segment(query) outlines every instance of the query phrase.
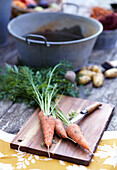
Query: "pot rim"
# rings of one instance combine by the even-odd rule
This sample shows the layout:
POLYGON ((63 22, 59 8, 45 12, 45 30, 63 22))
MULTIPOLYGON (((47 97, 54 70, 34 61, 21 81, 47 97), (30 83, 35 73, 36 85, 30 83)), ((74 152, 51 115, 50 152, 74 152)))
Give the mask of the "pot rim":
POLYGON ((103 29, 102 34, 113 34, 117 33, 117 28, 113 30, 104 30, 103 29))
MULTIPOLYGON (((88 37, 83 38, 79 40, 67 41, 56 42, 48 41, 46 42, 50 45, 65 45, 78 43, 90 40, 91 39, 95 38, 99 35, 100 35, 103 30, 103 26, 102 25, 100 21, 99 23, 99 21, 95 19, 90 17, 86 17, 78 15, 71 14, 61 13, 57 13, 53 12, 49 13, 46 12, 45 14, 55 14, 53 15, 57 14, 62 15, 67 15, 68 17, 70 16, 74 16, 78 17, 77 16, 82 19, 89 19, 87 20, 95 22, 99 27, 99 30, 94 34, 88 37)), ((26 42, 26 38, 18 35, 12 31, 11 26, 16 20, 23 17, 28 15, 32 15, 32 13, 27 13, 29 14, 24 14, 17 17, 11 20, 8 24, 8 29, 9 33, 15 37, 16 38, 22 40, 26 42)), ((30 39, 30 43, 37 44, 42 44, 42 45, 46 43, 43 41, 34 40, 30 39)), ((33 12, 33 14, 37 13, 38 12, 33 12)), ((44 12, 43 13, 44 15, 44 12)))

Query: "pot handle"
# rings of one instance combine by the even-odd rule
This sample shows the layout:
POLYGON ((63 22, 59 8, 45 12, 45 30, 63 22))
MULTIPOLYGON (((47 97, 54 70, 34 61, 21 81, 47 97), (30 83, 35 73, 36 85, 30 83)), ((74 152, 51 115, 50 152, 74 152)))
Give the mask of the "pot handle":
POLYGON ((44 36, 40 35, 32 34, 28 34, 24 37, 27 39, 25 39, 27 44, 30 44, 30 40, 32 38, 38 38, 44 40, 46 46, 49 47, 50 45, 47 41, 47 40, 44 36), (29 38, 30 38, 30 39, 29 39, 29 38))
POLYGON ((66 2, 62 4, 64 5, 68 6, 66 5, 71 6, 75 6, 76 8, 76 13, 78 13, 79 7, 80 6, 76 4, 71 2, 66 2))

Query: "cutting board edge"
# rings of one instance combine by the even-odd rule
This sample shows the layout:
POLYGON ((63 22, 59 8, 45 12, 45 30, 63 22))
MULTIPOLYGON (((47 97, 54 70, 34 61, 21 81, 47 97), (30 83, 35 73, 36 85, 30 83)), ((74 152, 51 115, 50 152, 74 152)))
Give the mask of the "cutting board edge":
POLYGON ((39 106, 32 114, 30 118, 28 120, 24 125, 13 139, 11 142, 11 143, 15 141, 18 137, 18 135, 19 137, 25 127, 27 126, 32 119, 32 117, 36 117, 35 116, 40 110, 39 106))
POLYGON ((111 113, 109 117, 107 122, 106 123, 104 128, 101 133, 100 137, 97 142, 96 146, 94 148, 93 152, 94 154, 96 150, 98 145, 99 144, 102 137, 104 133, 104 132, 108 126, 111 119, 113 115, 113 112, 115 108, 115 106, 111 104, 107 104, 110 105, 112 108, 111 113))
MULTIPOLYGON (((88 166, 89 165, 91 160, 93 156, 93 154, 91 154, 90 159, 86 160, 82 159, 78 159, 73 157, 73 158, 70 157, 57 154, 50 153, 50 158, 62 160, 67 162, 74 163, 80 165, 88 166)), ((47 152, 45 151, 38 150, 31 148, 30 148, 23 146, 19 147, 19 145, 11 143, 10 144, 10 148, 13 149, 28 153, 33 154, 40 156, 44 156, 49 158, 47 152)))
POLYGON ((81 98, 77 97, 75 97, 63 95, 65 97, 71 98, 78 99, 90 102, 96 102, 97 103, 98 102, 104 104, 110 105, 111 107, 115 107, 115 105, 113 104, 103 102, 94 100, 86 99, 81 98))

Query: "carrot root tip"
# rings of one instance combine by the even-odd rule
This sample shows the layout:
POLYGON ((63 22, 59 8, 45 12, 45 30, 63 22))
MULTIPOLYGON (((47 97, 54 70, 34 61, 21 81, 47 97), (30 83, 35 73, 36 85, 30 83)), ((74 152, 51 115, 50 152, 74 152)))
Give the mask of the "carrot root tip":
POLYGON ((67 136, 67 139, 71 140, 72 142, 77 143, 75 141, 67 136))
POLYGON ((48 150, 48 157, 50 158, 49 146, 50 145, 47 146, 48 150))
POLYGON ((89 148, 89 152, 93 154, 94 155, 93 151, 90 149, 89 148))

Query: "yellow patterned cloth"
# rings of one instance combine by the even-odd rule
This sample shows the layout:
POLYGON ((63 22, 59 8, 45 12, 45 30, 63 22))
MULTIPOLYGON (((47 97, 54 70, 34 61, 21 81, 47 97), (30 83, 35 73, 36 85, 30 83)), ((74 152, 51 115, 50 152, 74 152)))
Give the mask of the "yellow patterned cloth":
POLYGON ((89 166, 84 166, 75 164, 60 160, 53 159, 45 157, 35 155, 26 153, 19 151, 11 149, 10 148, 10 142, 14 137, 14 135, 9 134, 2 131, 0 131, 0 170, 117 170, 117 131, 106 131, 103 136, 101 140, 95 153, 95 156, 93 156, 92 160, 89 166))

